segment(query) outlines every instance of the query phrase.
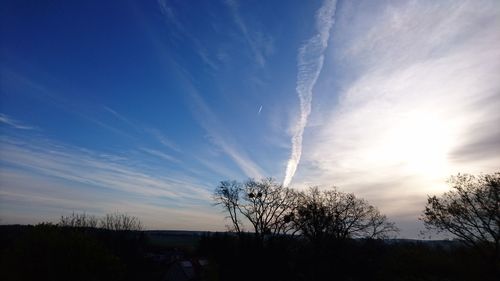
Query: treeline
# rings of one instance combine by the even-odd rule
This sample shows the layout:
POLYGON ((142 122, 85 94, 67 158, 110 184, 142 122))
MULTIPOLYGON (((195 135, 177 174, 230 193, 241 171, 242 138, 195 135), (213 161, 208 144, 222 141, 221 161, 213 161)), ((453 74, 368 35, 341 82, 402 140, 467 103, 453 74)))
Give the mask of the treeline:
POLYGON ((320 243, 313 244, 310 240, 286 236, 273 236, 260 243, 254 235, 244 234, 240 236, 226 233, 202 237, 200 242, 199 255, 207 257, 210 262, 210 280, 271 281, 314 281, 319 280, 354 281, 439 281, 493 281, 498 280, 498 274, 487 260, 473 248, 466 247, 459 243, 450 241, 429 242, 415 241, 400 241, 369 239, 324 240, 320 243))
POLYGON ((285 187, 271 179, 257 180, 251 179, 245 182, 223 181, 216 188, 213 195, 215 204, 221 206, 229 222, 228 228, 232 235, 203 238, 200 248, 201 253, 210 256, 216 265, 220 280, 232 280, 236 277, 241 280, 500 280, 500 173, 477 175, 459 174, 450 178, 451 190, 439 196, 430 195, 420 217, 430 234, 435 231, 453 236, 455 242, 427 243, 389 243, 396 240, 383 240, 397 234, 398 228, 374 206, 350 193, 344 193, 335 188, 323 190, 313 186, 305 191, 298 191, 285 187))
POLYGON ((108 230, 121 231, 138 231, 142 230, 142 225, 139 219, 136 217, 121 213, 110 213, 100 218, 96 216, 85 213, 77 213, 73 212, 71 215, 65 216, 61 216, 58 226, 66 227, 85 228, 99 228, 108 230))
POLYGON ((141 230, 141 224, 138 218, 124 214, 117 213, 109 214, 99 218, 85 213, 74 213, 68 216, 62 216, 57 224, 43 223, 33 226, 12 225, 8 226, 0 226, 0 271, 2 280, 160 280, 164 273, 163 269, 145 259, 144 254, 150 246, 147 238, 141 230))
POLYGON ((256 237, 261 240, 266 236, 293 235, 299 234, 313 242, 318 243, 325 239, 370 238, 386 238, 396 235, 398 230, 394 223, 389 221, 377 208, 369 204, 366 200, 358 198, 353 193, 344 193, 335 188, 327 190, 320 190, 316 187, 310 188, 306 191, 299 191, 285 187, 271 179, 256 180, 251 179, 243 183, 232 181, 222 181, 214 192, 214 199, 217 205, 221 205, 230 222, 229 230, 239 234, 249 231, 253 232, 256 237), (250 225, 252 229, 245 229, 245 223, 250 225))

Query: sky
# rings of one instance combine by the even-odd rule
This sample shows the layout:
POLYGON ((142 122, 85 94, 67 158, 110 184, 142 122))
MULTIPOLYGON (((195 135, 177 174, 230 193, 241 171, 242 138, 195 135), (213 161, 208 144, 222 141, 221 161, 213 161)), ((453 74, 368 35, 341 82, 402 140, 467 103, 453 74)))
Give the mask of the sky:
POLYGON ((438 195, 448 190, 447 178, 458 173, 489 173, 498 171, 500 162, 500 1, 482 1, 268 1, 192 1, 170 0, 146 1, 49 1, 7 0, 0 3, 0 224, 31 224, 47 221, 57 222, 60 216, 78 212, 100 215, 111 212, 122 212, 139 217, 147 229, 224 230, 228 223, 220 209, 213 205, 211 194, 220 181, 271 177, 291 188, 302 190, 316 185, 326 189, 336 185, 341 191, 351 192, 375 205, 401 228, 400 237, 418 238, 423 227, 419 220, 428 195, 438 195))

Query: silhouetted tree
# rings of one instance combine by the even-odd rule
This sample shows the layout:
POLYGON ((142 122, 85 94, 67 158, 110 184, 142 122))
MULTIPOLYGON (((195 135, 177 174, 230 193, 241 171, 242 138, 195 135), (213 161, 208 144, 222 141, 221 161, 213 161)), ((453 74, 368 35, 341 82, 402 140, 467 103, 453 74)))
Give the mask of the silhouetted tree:
POLYGON ((100 221, 100 227, 104 229, 118 231, 138 231, 142 230, 142 225, 139 219, 136 217, 125 214, 119 213, 113 213, 111 214, 106 214, 100 221))
POLYGON ((267 234, 271 234, 275 235, 289 232, 292 228, 292 221, 290 216, 296 206, 296 192, 277 183, 273 179, 269 179, 257 180, 251 179, 244 183, 240 183, 233 181, 224 181, 219 184, 214 193, 214 199, 217 205, 221 205, 231 220, 232 224, 232 230, 239 232, 243 232, 243 227, 242 218, 245 218, 252 226, 257 237, 262 238, 267 234))
POLYGON ((439 197, 435 196, 428 197, 428 201, 422 219, 428 229, 451 233, 468 245, 478 248, 482 248, 489 245, 493 245, 495 258, 499 259, 500 227, 500 172, 477 176, 466 174, 459 174, 450 178, 449 182, 453 188, 439 197))
POLYGON ((313 187, 306 192, 301 193, 299 197, 299 202, 293 220, 297 229, 306 237, 312 241, 319 242, 325 237, 337 239, 354 238, 383 238, 397 232, 398 230, 393 223, 388 221, 387 217, 379 212, 377 208, 371 205, 365 200, 357 198, 353 194, 340 192, 336 189, 320 191, 317 187, 313 187))
POLYGON ((240 210, 239 201, 242 190, 242 185, 235 181, 222 181, 216 189, 214 193, 213 198, 217 205, 221 205, 225 212, 229 215, 227 216, 231 221, 232 225, 228 227, 230 231, 234 231, 238 233, 242 233, 242 223, 239 218, 240 210))
POLYGON ((85 212, 80 214, 74 212, 70 215, 66 216, 61 216, 60 220, 58 224, 59 226, 68 227, 73 227, 92 228, 96 228, 98 225, 98 219, 96 216, 87 214, 85 212))
POLYGON ((299 203, 293 216, 292 217, 296 229, 300 230, 301 234, 312 241, 321 241, 329 231, 333 217, 325 203, 325 198, 318 188, 312 188, 306 193, 302 192, 299 196, 299 203))
POLYGON ((284 187, 271 179, 255 180, 251 179, 244 183, 239 183, 235 181, 222 181, 214 192, 214 199, 217 205, 221 205, 232 223, 231 229, 239 233, 243 231, 243 217, 251 224, 257 237, 262 239, 265 234, 294 234, 298 232, 313 241, 319 241, 326 237, 339 239, 348 238, 382 238, 398 231, 394 224, 388 221, 386 216, 381 214, 377 209, 364 200, 356 198, 353 194, 339 192, 337 189, 321 191, 317 188, 312 188, 305 192, 297 192, 289 188, 284 187))
POLYGON ((241 204, 242 213, 251 223, 257 235, 272 234, 274 235, 286 233, 293 228, 289 216, 296 207, 296 192, 277 183, 272 179, 264 179, 259 181, 253 180, 247 181, 244 186, 244 194, 245 204, 241 204))
POLYGON ((121 213, 113 213, 107 214, 103 217, 99 218, 95 216, 84 213, 74 213, 74 211, 71 215, 65 216, 61 216, 58 226, 68 227, 87 228, 95 228, 99 227, 103 229, 117 231, 138 231, 142 230, 142 225, 139 219, 136 217, 121 213))

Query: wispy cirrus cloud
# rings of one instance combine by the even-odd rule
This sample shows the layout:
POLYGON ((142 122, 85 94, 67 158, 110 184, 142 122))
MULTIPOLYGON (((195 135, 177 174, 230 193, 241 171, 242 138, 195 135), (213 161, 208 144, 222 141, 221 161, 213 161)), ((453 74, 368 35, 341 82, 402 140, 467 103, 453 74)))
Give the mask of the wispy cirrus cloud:
POLYGON ((181 153, 182 151, 177 144, 172 141, 172 140, 162 133, 159 130, 150 128, 145 130, 152 135, 159 143, 168 149, 176 152, 181 153))
MULTIPOLYGON (((9 90, 9 95, 13 93, 23 95, 33 101, 39 102, 44 106, 60 112, 64 112, 70 116, 92 123, 100 127, 104 130, 130 139, 134 137, 127 132, 116 127, 102 118, 102 111, 110 113, 122 121, 132 125, 132 123, 123 116, 119 114, 111 108, 76 98, 72 99, 56 88, 57 84, 49 86, 48 83, 40 82, 39 77, 33 78, 26 75, 7 68, 0 68, 0 75, 2 78, 2 91, 9 90)), ((16 126, 20 129, 35 129, 37 128, 22 124, 5 115, 2 122, 10 122, 11 126, 16 126)), ((48 74, 36 73, 41 77, 48 74)))
POLYGON ((159 3, 161 13, 165 16, 165 18, 169 25, 173 26, 177 32, 189 40, 192 44, 197 54, 202 61, 213 69, 215 70, 219 68, 217 60, 216 60, 209 55, 210 53, 204 45, 200 41, 197 37, 193 36, 185 27, 181 20, 177 16, 175 11, 171 4, 166 0, 158 0, 158 5, 159 3))
MULTIPOLYGON (((181 217, 171 216, 171 212, 179 213, 183 212, 191 217, 211 213, 211 188, 198 180, 184 175, 180 176, 165 174, 159 174, 156 168, 147 166, 140 159, 134 159, 121 155, 105 154, 100 152, 69 146, 48 140, 29 140, 3 136, 1 140, 0 158, 1 186, 0 190, 2 205, 23 206, 25 207, 8 208, 13 213, 12 218, 27 212, 26 217, 34 217, 20 201, 32 200, 30 209, 38 207, 47 211, 62 213, 70 209, 96 212, 117 210, 135 213, 146 212, 152 205, 160 212, 153 217, 157 218, 164 214, 173 224, 180 223, 181 217), (91 202, 99 202, 99 209, 95 208, 93 204, 86 204, 86 198, 91 202), (120 205, 116 200, 122 200, 124 204, 120 205), (137 210, 131 206, 140 206, 137 210), (45 194, 51 194, 50 198, 45 194)), ((218 221, 214 211, 213 222, 218 221)))
POLYGON ((0 113, 0 122, 16 129, 27 130, 33 130, 37 128, 32 126, 27 125, 4 114, 0 113))
POLYGON ((103 106, 103 109, 108 112, 110 113, 116 118, 129 125, 135 129, 138 130, 138 128, 136 124, 135 124, 123 115, 119 113, 115 110, 107 106, 103 106))
POLYGON ((257 64, 262 67, 266 65, 267 56, 273 53, 274 50, 272 37, 269 36, 264 33, 250 30, 240 14, 239 9, 239 4, 237 0, 226 0, 225 3, 229 8, 234 22, 243 36, 244 39, 248 45, 257 64))
MULTIPOLYGON (((159 130, 154 128, 144 128, 144 126, 137 125, 137 124, 128 118, 123 115, 119 113, 115 110, 107 106, 103 106, 104 110, 110 113, 115 117, 123 122, 127 124, 134 129, 134 133, 143 135, 144 131, 148 134, 158 142, 165 148, 171 151, 173 151, 178 153, 182 153, 182 151, 176 143, 169 138, 159 130)), ((178 162, 178 160, 171 156, 156 150, 153 150, 145 148, 144 147, 143 151, 147 152, 149 151, 151 155, 159 156, 164 159, 168 159, 173 162, 178 162)))
POLYGON ((178 202, 161 198, 142 197, 111 193, 103 189, 91 189, 92 193, 85 185, 67 183, 58 179, 34 173, 26 173, 21 170, 3 167, 0 171, 0 217, 3 223, 13 223, 34 224, 42 222, 58 222, 59 216, 71 214, 73 212, 84 212, 100 216, 107 213, 116 212, 122 212, 139 217, 144 226, 149 229, 213 230, 223 229, 224 223, 223 218, 212 208, 195 203, 178 202))
POLYGON ((336 6, 336 1, 326 0, 316 14, 316 29, 317 33, 302 46, 300 47, 298 55, 298 68, 296 92, 297 92, 300 102, 299 116, 292 130, 293 130, 291 154, 287 164, 283 185, 288 186, 292 180, 300 160, 302 152, 302 142, 304 130, 307 124, 308 118, 311 112, 311 108, 313 89, 320 74, 323 66, 325 48, 327 48, 330 35, 330 30, 334 22, 334 17, 336 6))
POLYGON ((260 167, 248 156, 244 150, 236 145, 231 135, 221 124, 221 123, 217 117, 204 101, 202 97, 197 93, 196 89, 191 88, 191 94, 194 107, 195 116, 197 117, 201 125, 205 130, 208 133, 210 141, 218 147, 236 163, 239 168, 243 171, 246 176, 254 178, 263 178, 264 173, 260 167))
MULTIPOLYGON (((193 115, 199 124, 207 134, 209 141, 224 152, 246 176, 256 178, 262 178, 265 174, 258 164, 254 162, 244 149, 237 144, 231 132, 227 130, 214 112, 205 101, 193 82, 193 78, 189 70, 184 67, 177 60, 172 58, 171 62, 174 70, 175 68, 178 81, 183 88, 188 98, 188 103, 193 115)), ((156 130, 150 130, 158 139, 162 144, 175 150, 176 145, 171 145, 169 139, 163 136, 156 130)), ((198 161, 201 163, 207 163, 207 161, 198 161)), ((195 156, 194 159, 201 159, 195 156)), ((235 174, 223 172, 225 174, 235 174)), ((213 167, 208 168, 213 170, 213 167)))
MULTIPOLYGON (((208 140, 225 154, 246 176, 260 178, 265 174, 256 162, 253 161, 244 148, 237 144, 231 132, 227 130, 217 115, 207 104, 195 85, 192 73, 179 58, 171 58, 171 62, 176 71, 179 81, 189 95, 189 105, 196 119, 202 128, 206 131, 208 140)), ((262 32, 251 31, 243 20, 239 13, 238 3, 234 1, 228 1, 224 3, 230 8, 231 14, 238 29, 242 34, 245 42, 249 45, 252 55, 255 59, 258 65, 263 66, 265 65, 266 56, 272 53, 272 38, 265 36, 262 32)), ((215 61, 208 55, 208 51, 199 39, 190 33, 174 8, 167 0, 158 0, 163 15, 170 25, 174 27, 176 31, 192 43, 196 50, 198 56, 204 60, 206 64, 212 65, 212 68, 217 69, 217 62, 222 60, 215 61)), ((168 138, 164 138, 159 134, 153 133, 162 144, 175 150, 168 138)), ((195 156, 193 156, 202 164, 211 170, 215 164, 195 156)), ((219 171, 226 175, 234 175, 234 172, 229 172, 221 165, 217 165, 219 171)))
POLYGON ((140 150, 145 152, 149 154, 160 158, 174 163, 180 163, 180 161, 174 157, 161 151, 156 150, 152 149, 144 148, 140 148, 140 150))
POLYGON ((84 184, 89 184, 122 192, 135 193, 139 195, 184 197, 189 198, 209 198, 211 193, 201 186, 173 178, 154 174, 154 171, 139 165, 133 165, 138 163, 124 156, 99 153, 86 149, 68 147, 62 144, 45 141, 39 143, 30 141, 21 141, 3 138, 0 153, 2 157, 2 162, 28 169, 47 175, 84 184), (179 184, 183 185, 181 189, 175 187, 179 184))
MULTIPOLYGON (((493 171, 499 167, 500 124, 500 84, 497 75, 500 71, 500 49, 492 46, 500 46, 500 4, 495 1, 476 1, 402 2, 380 5, 369 1, 343 6, 336 19, 333 58, 327 67, 327 71, 334 71, 336 67, 348 65, 348 79, 338 80, 340 92, 335 94, 329 87, 322 88, 319 93, 323 97, 338 95, 333 112, 318 112, 315 121, 318 125, 311 131, 309 145, 305 147, 301 169, 297 175, 297 181, 309 185, 333 183, 372 201, 404 225, 414 225, 425 203, 426 194, 440 193, 447 189, 446 180, 450 175, 460 172, 476 173, 493 171)), ((413 237, 415 232, 403 228, 402 236, 413 237)))

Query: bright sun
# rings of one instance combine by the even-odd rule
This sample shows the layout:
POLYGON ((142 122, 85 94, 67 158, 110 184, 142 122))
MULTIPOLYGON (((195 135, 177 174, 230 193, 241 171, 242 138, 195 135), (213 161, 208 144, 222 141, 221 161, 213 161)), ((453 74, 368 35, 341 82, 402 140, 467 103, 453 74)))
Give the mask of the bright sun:
POLYGON ((447 156, 453 144, 453 140, 452 127, 447 124, 446 119, 442 118, 436 114, 428 112, 417 111, 415 112, 410 112, 400 116, 387 130, 383 139, 382 147, 379 151, 384 155, 379 155, 383 159, 392 165, 397 165, 409 174, 434 179, 449 175, 449 168, 447 156))
POLYGON ((442 119, 434 115, 427 113, 416 113, 410 115, 403 121, 402 126, 396 129, 398 135, 395 145, 395 151, 406 163, 409 170, 420 174, 433 175, 442 175, 448 173, 447 153, 452 145, 453 138, 451 136, 450 129, 442 119))

